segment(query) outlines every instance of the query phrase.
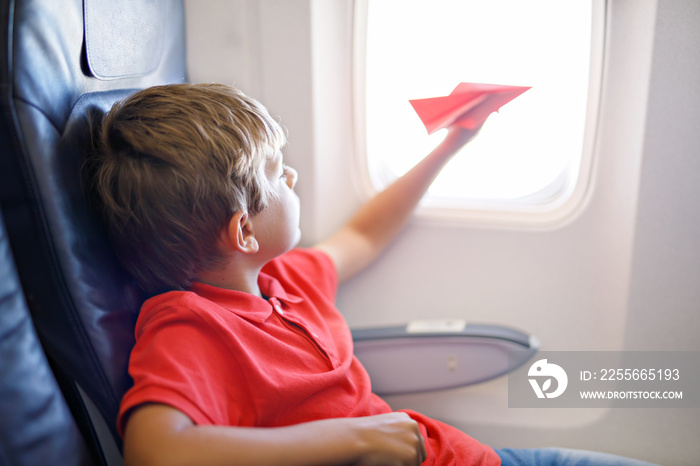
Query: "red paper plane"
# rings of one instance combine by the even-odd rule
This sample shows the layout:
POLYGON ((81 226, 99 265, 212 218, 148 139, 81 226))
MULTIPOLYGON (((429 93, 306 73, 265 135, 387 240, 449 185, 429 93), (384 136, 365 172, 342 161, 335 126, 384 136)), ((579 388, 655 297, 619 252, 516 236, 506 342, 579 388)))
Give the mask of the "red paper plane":
POLYGON ((456 124, 468 129, 474 129, 483 124, 491 113, 498 110, 504 105, 531 88, 529 87, 467 83, 462 82, 448 96, 411 100, 409 101, 427 129, 429 135, 439 130, 456 124))

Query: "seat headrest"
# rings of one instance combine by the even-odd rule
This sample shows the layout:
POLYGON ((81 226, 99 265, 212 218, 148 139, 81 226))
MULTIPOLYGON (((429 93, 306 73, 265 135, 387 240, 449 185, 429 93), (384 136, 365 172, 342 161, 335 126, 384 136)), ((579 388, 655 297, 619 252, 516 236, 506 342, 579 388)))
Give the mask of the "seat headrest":
POLYGON ((88 67, 94 77, 105 80, 130 77, 139 77, 154 72, 160 63, 166 27, 160 16, 164 13, 164 0, 151 0, 147 2, 136 0, 107 1, 101 0, 84 0, 85 47, 88 67))

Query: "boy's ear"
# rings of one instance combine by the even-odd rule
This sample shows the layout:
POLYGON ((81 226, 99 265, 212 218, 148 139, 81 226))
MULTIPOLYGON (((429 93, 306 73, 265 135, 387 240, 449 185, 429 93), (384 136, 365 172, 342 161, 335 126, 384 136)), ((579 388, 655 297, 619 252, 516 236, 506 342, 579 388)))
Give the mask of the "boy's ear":
POLYGON ((221 239, 225 244, 228 249, 237 251, 248 254, 255 253, 259 250, 259 245, 255 237, 252 223, 249 215, 245 210, 234 213, 227 226, 222 232, 221 239))

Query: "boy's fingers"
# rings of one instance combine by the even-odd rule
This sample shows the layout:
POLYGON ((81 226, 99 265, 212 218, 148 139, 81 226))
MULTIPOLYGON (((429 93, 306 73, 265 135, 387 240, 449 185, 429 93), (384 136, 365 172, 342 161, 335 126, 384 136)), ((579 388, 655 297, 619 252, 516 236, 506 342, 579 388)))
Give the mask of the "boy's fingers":
POLYGON ((454 124, 453 126, 449 128, 448 133, 441 144, 443 148, 455 154, 459 150, 472 139, 473 139, 480 130, 482 126, 472 129, 467 129, 454 124))
POLYGON ((423 463, 427 458, 427 451, 425 445, 425 441, 422 435, 421 436, 419 432, 420 438, 420 463, 423 463))
POLYGON ((418 422, 413 419, 406 413, 400 413, 410 423, 414 434, 418 438, 418 443, 416 447, 416 459, 418 465, 422 464, 427 458, 427 451, 425 445, 425 440, 420 430, 418 422))
POLYGON ((427 456, 427 451, 425 445, 425 440, 421 433, 417 421, 415 426, 419 440, 419 450, 418 454, 419 464, 421 464, 426 460, 427 456))

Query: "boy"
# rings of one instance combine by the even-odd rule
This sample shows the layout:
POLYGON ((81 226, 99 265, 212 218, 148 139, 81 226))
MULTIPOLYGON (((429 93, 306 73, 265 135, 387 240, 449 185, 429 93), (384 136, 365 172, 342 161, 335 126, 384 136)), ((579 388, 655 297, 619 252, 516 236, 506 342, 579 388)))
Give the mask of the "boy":
POLYGON ((452 427, 411 411, 397 413, 371 392, 369 377, 354 356, 348 327, 333 304, 337 284, 368 265, 394 237, 442 167, 478 131, 452 130, 443 142, 419 164, 367 204, 336 233, 310 250, 293 249, 299 241, 299 200, 293 191, 298 173, 283 163, 284 132, 261 105, 231 87, 214 84, 184 84, 148 88, 115 105, 102 122, 99 153, 89 161, 92 185, 120 260, 152 297, 142 307, 136 327, 136 343, 128 365, 135 384, 124 397, 118 421, 126 464, 271 465, 391 464, 498 465, 510 453, 491 449, 452 427))

